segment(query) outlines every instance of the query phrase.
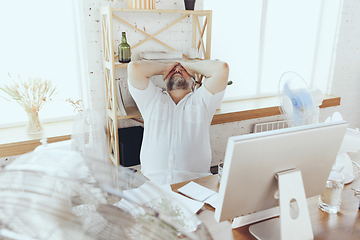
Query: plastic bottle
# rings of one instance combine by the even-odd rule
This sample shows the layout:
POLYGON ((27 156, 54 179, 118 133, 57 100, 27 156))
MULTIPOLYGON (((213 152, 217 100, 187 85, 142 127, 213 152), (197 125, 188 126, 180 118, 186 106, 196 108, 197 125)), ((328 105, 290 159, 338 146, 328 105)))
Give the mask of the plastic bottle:
POLYGON ((341 201, 341 197, 342 191, 344 187, 344 182, 345 178, 343 174, 341 172, 344 167, 344 165, 338 162, 336 162, 333 166, 328 179, 326 183, 326 186, 324 191, 319 197, 319 208, 323 211, 327 212, 331 214, 336 214, 340 209, 341 201))

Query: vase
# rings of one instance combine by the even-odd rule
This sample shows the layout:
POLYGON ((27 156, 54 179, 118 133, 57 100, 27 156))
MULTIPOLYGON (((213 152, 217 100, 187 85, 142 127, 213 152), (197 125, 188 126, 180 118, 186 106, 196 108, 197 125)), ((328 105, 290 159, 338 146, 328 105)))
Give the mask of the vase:
POLYGON ((185 8, 185 10, 194 10, 195 4, 195 0, 184 0, 185 8))
POLYGON ((39 117, 38 112, 27 112, 29 119, 27 124, 27 128, 26 133, 29 134, 37 134, 43 132, 43 130, 39 117))

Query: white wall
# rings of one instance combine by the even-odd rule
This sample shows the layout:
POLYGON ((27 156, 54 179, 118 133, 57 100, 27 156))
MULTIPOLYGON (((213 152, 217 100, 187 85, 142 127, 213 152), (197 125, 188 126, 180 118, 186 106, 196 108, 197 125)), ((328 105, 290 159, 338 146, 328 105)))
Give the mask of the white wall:
MULTIPOLYGON (((349 122, 351 128, 360 128, 360 20, 360 1, 356 0, 344 0, 344 4, 338 43, 336 60, 334 66, 334 77, 332 90, 332 94, 341 97, 341 106, 322 109, 320 115, 320 121, 323 121, 335 111, 339 111, 343 116, 345 120, 349 122)), ((86 51, 88 62, 88 72, 90 80, 91 98, 92 109, 97 110, 105 120, 105 109, 104 80, 102 66, 100 20, 99 8, 102 6, 109 6, 126 8, 126 0, 83 0, 85 37, 86 41, 86 51)), ((213 165, 217 164, 224 156, 228 136, 251 133, 254 124, 264 122, 282 120, 281 116, 270 117, 250 120, 223 124, 211 126, 211 143, 213 151, 213 165)), ((183 0, 156 0, 156 8, 171 9, 183 9, 183 0)), ((119 70, 116 75, 122 82, 124 89, 127 89, 126 76, 126 70, 119 70)), ((139 124, 132 120, 119 121, 119 127, 125 127, 138 125, 139 124)), ((125 93, 125 99, 126 104, 131 105, 134 103, 129 94, 125 93)), ((360 162, 360 153, 350 155, 352 159, 360 162)), ((196 9, 202 9, 202 4, 204 0, 197 0, 196 9)), ((174 31, 179 32, 183 31, 183 26, 174 26, 174 31)), ((149 27, 145 30, 151 33, 158 30, 149 27)))

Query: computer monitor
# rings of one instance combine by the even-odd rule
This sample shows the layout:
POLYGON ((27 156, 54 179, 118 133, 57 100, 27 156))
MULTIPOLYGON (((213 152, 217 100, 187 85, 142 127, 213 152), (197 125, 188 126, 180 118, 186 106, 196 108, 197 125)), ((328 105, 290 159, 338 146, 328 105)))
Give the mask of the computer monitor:
MULTIPOLYGON (((275 177, 281 172, 292 171, 296 168, 301 173, 303 185, 303 191, 305 190, 306 198, 318 195, 322 193, 332 167, 334 163, 348 125, 345 121, 338 122, 323 123, 250 134, 232 137, 228 139, 227 147, 224 160, 224 165, 216 210, 215 211, 215 218, 218 222, 243 216, 270 209, 279 206, 279 200, 276 199, 278 195, 278 181, 275 177)), ((285 190, 279 193, 288 193, 290 190, 285 190)), ((297 192, 300 187, 294 187, 297 192)), ((305 202, 307 212, 306 199, 305 202)))

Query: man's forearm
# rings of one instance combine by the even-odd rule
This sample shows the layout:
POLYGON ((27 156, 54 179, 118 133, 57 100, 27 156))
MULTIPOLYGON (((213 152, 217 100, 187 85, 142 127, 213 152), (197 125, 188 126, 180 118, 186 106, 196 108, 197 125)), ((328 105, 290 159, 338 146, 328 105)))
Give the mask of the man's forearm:
POLYGON ((221 61, 215 60, 202 60, 198 61, 194 61, 184 62, 181 63, 189 72, 191 74, 197 73, 205 76, 209 79, 205 83, 206 88, 212 93, 216 93, 221 91, 225 89, 228 81, 229 69, 227 63, 221 61))
POLYGON ((196 61, 182 62, 181 63, 190 73, 191 74, 197 73, 203 75, 207 77, 210 77, 216 74, 223 74, 224 68, 224 62, 216 60, 200 60, 196 61))
POLYGON ((136 88, 143 90, 147 88, 149 82, 149 78, 152 76, 157 75, 165 75, 171 65, 163 63, 152 61, 133 61, 135 62, 131 62, 128 66, 128 76, 130 84, 136 88))

